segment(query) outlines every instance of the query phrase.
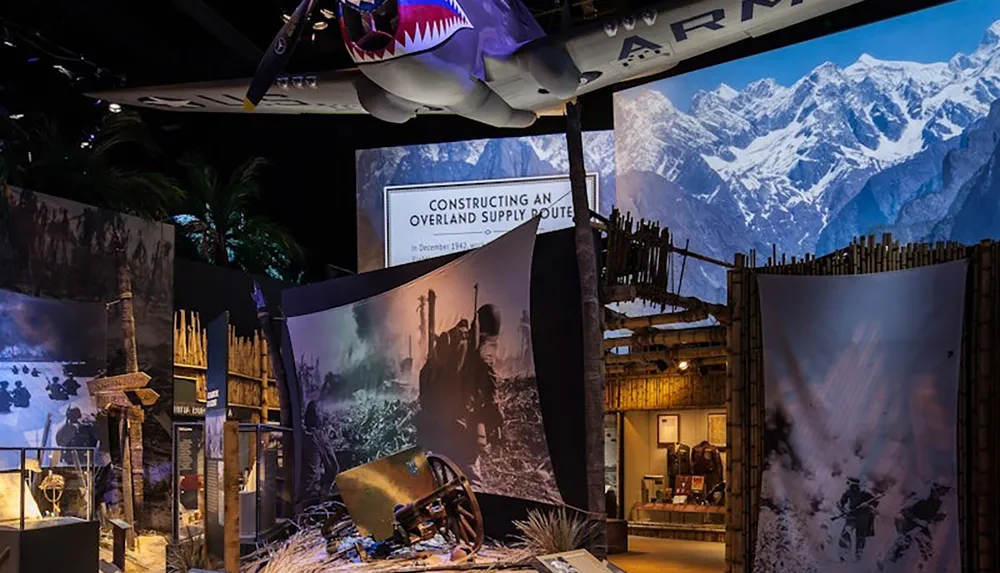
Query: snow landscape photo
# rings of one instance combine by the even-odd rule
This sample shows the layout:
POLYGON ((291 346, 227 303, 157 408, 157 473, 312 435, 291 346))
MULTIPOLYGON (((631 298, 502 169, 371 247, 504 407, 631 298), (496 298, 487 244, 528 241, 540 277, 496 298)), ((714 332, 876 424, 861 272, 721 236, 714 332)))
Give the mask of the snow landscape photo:
MULTIPOLYGON (((969 244, 1000 235, 1000 113, 1000 3, 988 0, 962 0, 931 9, 628 90, 615 95, 616 204, 619 208, 669 227, 680 242, 689 239, 692 250, 726 260, 753 247, 769 255, 772 244, 787 255, 825 254, 847 245, 854 236, 889 232, 900 242, 951 240, 969 244)), ((699 261, 689 261, 681 294, 724 303, 726 295, 725 270, 699 261)))

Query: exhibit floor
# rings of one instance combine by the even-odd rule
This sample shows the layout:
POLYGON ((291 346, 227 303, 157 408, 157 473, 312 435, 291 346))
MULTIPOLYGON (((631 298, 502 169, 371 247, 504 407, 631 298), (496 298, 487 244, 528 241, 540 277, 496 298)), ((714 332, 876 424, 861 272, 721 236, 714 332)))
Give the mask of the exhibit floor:
POLYGON ((610 561, 628 573, 719 573, 725 570, 725 545, 720 543, 652 538, 629 536, 629 553, 609 556, 610 561))

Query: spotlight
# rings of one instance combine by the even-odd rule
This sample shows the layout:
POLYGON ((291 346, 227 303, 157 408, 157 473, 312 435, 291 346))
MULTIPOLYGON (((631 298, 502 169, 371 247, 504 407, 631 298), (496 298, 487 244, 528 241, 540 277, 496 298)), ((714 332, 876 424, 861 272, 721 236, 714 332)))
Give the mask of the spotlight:
POLYGON ((110 103, 108 108, 111 113, 119 113, 123 110, 122 109, 120 105, 116 103, 110 103))
POLYGON ((17 113, 19 114, 12 114, 9 116, 11 120, 18 120, 23 118, 24 116, 24 114, 17 113))
POLYGON ((330 10, 325 8, 321 8, 319 11, 322 16, 327 20, 331 20, 335 18, 335 14, 334 12, 330 10))
POLYGON ((686 371, 689 367, 689 362, 685 360, 681 360, 677 365, 678 369, 681 371, 686 371))
POLYGON ((312 24, 312 28, 315 30, 320 31, 325 29, 328 28, 328 23, 325 21, 317 21, 312 24))
POLYGON ((13 48, 14 46, 15 48, 15 44, 14 44, 8 40, 4 40, 3 43, 5 46, 13 48))
POLYGON ((310 88, 317 88, 317 77, 315 76, 306 76, 305 79, 306 85, 310 88))

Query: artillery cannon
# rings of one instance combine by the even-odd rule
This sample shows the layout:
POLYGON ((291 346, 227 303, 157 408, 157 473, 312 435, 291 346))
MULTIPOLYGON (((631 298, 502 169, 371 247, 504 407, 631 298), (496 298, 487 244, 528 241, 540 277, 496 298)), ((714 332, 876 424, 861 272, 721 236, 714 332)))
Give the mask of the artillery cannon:
POLYGON ((419 542, 429 540, 439 534, 456 546, 464 550, 465 558, 474 554, 482 547, 484 540, 483 520, 479 505, 468 479, 454 463, 445 456, 424 452, 419 448, 411 448, 340 473, 335 480, 345 506, 360 534, 386 544, 390 549, 411 546, 419 542))

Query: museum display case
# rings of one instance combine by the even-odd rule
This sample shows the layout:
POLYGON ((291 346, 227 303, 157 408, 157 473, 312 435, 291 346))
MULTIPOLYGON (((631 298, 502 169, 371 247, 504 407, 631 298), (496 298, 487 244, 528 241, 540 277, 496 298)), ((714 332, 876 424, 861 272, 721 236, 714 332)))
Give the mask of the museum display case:
POLYGON ((242 544, 254 544, 268 537, 269 533, 278 529, 292 515, 292 503, 290 469, 284 458, 284 446, 291 443, 292 433, 290 429, 262 424, 239 424, 239 466, 241 470, 240 501, 240 539, 242 544))
POLYGON ((97 451, 93 448, 42 448, 0 447, 0 545, 6 556, 0 563, 2 573, 45 571, 49 573, 66 573, 97 569, 99 549, 99 523, 94 520, 94 467, 97 451), (51 551, 51 547, 59 547, 59 551, 51 551))
POLYGON ((625 462, 623 481, 625 512, 631 535, 638 535, 707 541, 721 541, 724 534, 725 514, 726 421, 724 412, 713 408, 667 411, 632 411, 624 413, 624 434, 623 455, 625 462))

